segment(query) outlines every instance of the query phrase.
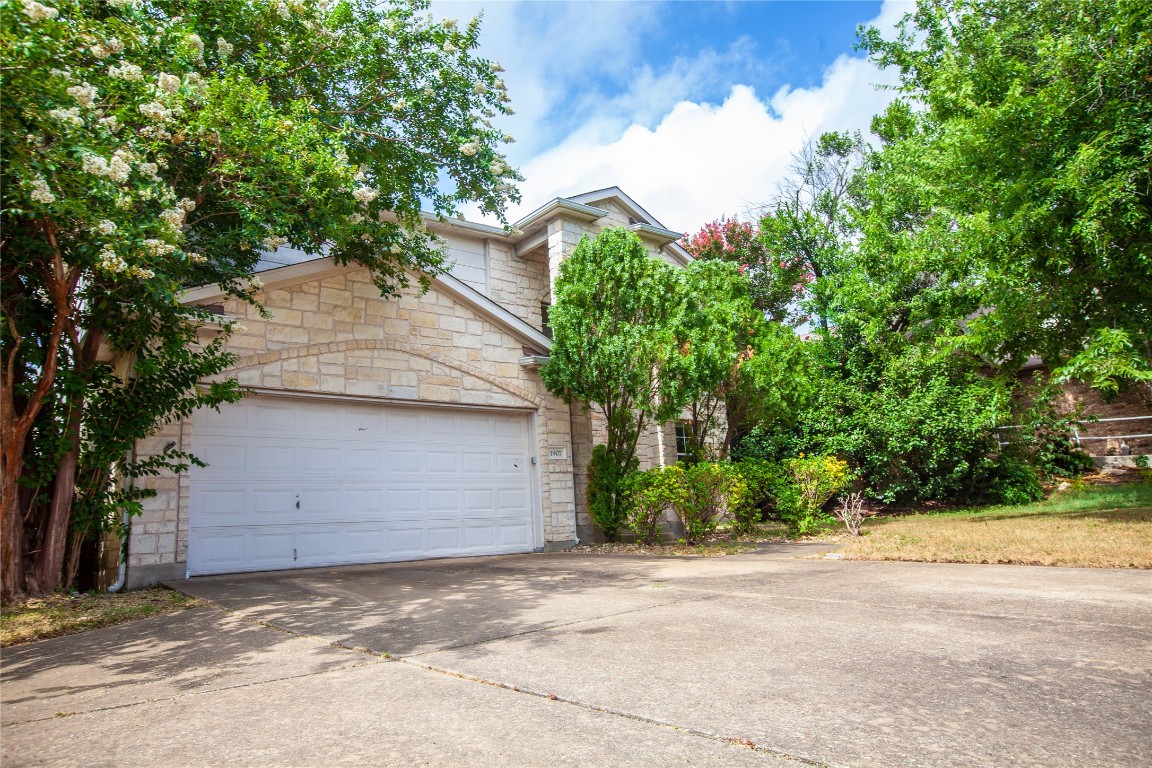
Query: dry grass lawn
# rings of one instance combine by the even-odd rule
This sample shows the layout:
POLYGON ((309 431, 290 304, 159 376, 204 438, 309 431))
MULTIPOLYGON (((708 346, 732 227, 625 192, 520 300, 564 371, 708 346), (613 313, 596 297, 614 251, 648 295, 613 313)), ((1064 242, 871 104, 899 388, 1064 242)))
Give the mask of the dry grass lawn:
POLYGON ((997 507, 937 514, 874 518, 865 523, 861 538, 849 540, 840 552, 845 559, 975 563, 995 563, 1079 567, 1125 568, 1152 568, 1152 484, 1147 483, 1089 488, 1069 492, 1038 503, 1014 507, 997 507))
POLYGON ((2 647, 114 625, 154 615, 176 612, 202 604, 200 600, 163 588, 112 594, 92 593, 73 596, 63 594, 6 605, 0 611, 0 647, 2 647))

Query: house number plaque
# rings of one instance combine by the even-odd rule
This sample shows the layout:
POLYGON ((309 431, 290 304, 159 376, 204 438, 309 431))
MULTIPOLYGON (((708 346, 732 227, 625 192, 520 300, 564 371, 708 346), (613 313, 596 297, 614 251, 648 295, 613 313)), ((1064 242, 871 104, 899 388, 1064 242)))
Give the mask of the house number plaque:
POLYGON ((562 460, 567 458, 567 453, 566 448, 561 448, 557 449, 548 449, 548 456, 549 460, 562 460))

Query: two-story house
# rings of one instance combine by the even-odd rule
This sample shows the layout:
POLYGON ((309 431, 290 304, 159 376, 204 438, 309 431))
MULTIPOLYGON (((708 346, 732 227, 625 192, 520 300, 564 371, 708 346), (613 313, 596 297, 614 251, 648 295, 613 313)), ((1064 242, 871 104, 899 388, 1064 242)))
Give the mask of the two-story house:
MULTIPOLYGON (((251 393, 239 403, 168 426, 137 446, 141 457, 178 445, 209 463, 184 474, 143 479, 157 494, 131 524, 127 564, 128 587, 196 575, 558 549, 597 535, 584 509, 585 468, 604 427, 593 412, 550 395, 537 372, 550 353, 547 312, 558 267, 584 236, 614 225, 633 230, 657 257, 682 266, 690 259, 678 239, 617 187, 551 201, 516 223, 514 231, 459 220, 428 223, 446 242, 450 271, 433 279, 428 292, 410 289, 397 298, 382 299, 364 267, 339 266, 324 258, 299 261, 273 253, 260 275, 268 318, 211 285, 188 292, 187 302, 217 307, 242 325, 226 344, 240 359, 231 372, 251 393)), ((642 468, 676 461, 677 441, 673 425, 656 425, 641 443, 642 468)))

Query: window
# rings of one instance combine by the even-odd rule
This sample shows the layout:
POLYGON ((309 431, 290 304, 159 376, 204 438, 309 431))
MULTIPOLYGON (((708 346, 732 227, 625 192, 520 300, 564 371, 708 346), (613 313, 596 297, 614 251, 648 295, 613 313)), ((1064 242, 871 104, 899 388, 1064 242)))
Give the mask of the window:
POLYGON ((692 431, 691 423, 686 421, 680 421, 675 424, 676 457, 678 462, 684 462, 689 456, 690 443, 692 431))
POLYGON ((541 329, 544 335, 550 339, 553 338, 553 332, 549 322, 549 314, 550 304, 546 302, 541 302, 540 306, 541 310, 541 329))

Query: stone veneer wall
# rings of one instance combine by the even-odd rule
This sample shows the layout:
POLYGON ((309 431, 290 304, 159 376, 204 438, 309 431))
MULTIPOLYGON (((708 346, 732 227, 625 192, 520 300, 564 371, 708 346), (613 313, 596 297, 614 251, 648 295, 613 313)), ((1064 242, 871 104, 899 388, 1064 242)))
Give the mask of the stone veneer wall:
MULTIPOLYGON (((255 309, 235 299, 225 303, 225 313, 237 318, 244 327, 229 340, 228 348, 242 358, 231 372, 242 384, 288 392, 308 392, 535 409, 540 490, 545 545, 564 546, 575 538, 570 407, 545 391, 537 373, 519 366, 523 344, 501 328, 433 288, 425 296, 410 288, 397 298, 383 299, 363 268, 348 268, 330 276, 287 287, 265 290, 262 301, 273 317, 263 320, 255 309), (548 461, 548 448, 564 448, 569 459, 548 461)), ((128 563, 130 588, 184 576, 188 544, 189 476, 168 474, 141 481, 158 495, 145 501, 143 515, 133 520, 128 563)), ((136 446, 139 457, 155 454, 171 441, 184 450, 192 449, 192 422, 183 421, 168 425, 136 446)), ((525 276, 530 291, 533 279, 525 276)))

